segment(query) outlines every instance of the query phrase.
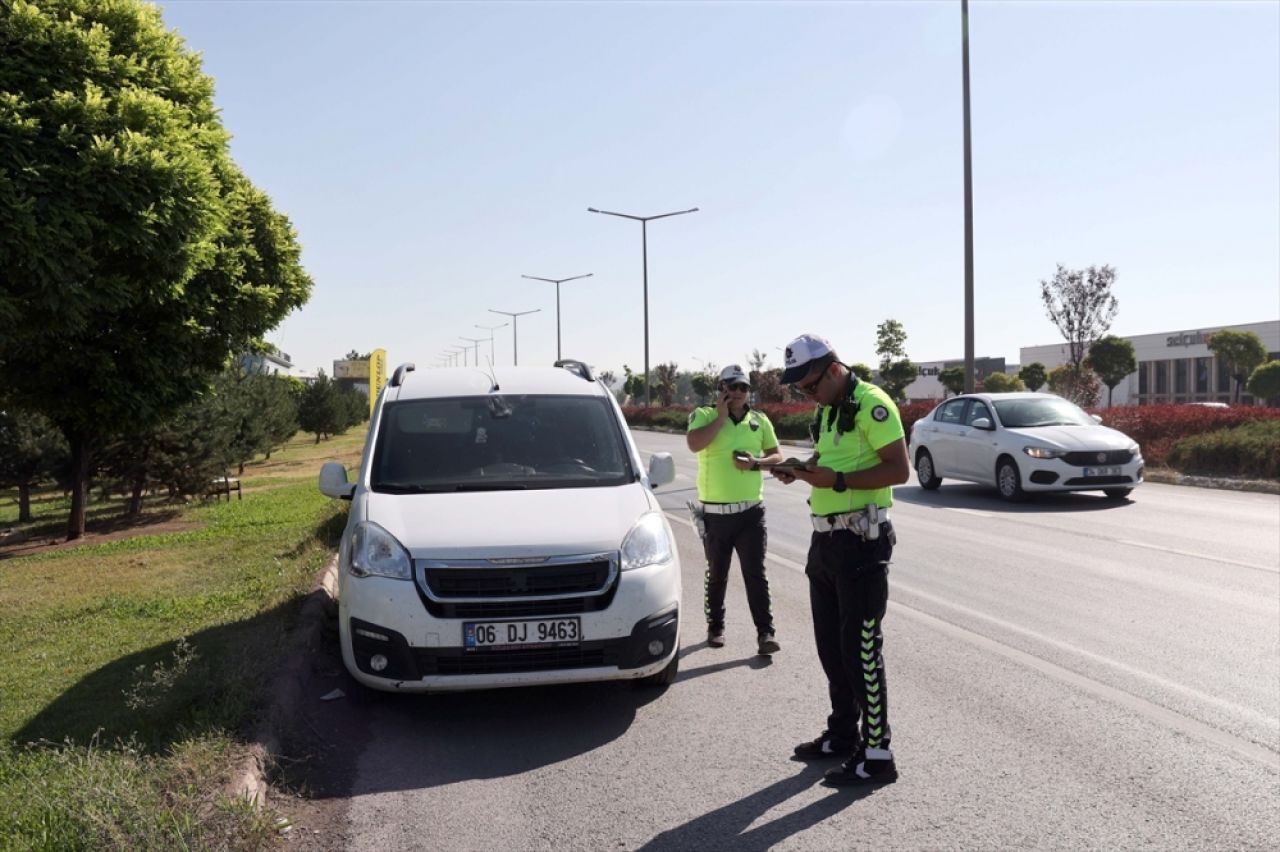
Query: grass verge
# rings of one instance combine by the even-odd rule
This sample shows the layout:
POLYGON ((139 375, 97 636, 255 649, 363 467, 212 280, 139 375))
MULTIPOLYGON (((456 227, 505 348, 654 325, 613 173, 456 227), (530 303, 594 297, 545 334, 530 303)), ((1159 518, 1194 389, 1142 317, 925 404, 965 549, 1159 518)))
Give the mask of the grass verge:
POLYGON ((148 507, 143 518, 124 529, 118 522, 119 504, 96 504, 84 543, 49 545, 52 530, 60 531, 68 508, 60 495, 39 495, 29 524, 16 525, 16 494, 0 492, 0 528, 14 528, 21 545, 0 549, 0 640, 6 649, 0 671, 0 849, 91 849, 258 848, 271 842, 271 818, 221 793, 263 706, 263 687, 280 663, 294 618, 342 530, 347 504, 320 496, 315 483, 320 462, 331 458, 356 466, 363 434, 341 436, 318 445, 304 434, 271 458, 246 467, 244 500, 148 507))

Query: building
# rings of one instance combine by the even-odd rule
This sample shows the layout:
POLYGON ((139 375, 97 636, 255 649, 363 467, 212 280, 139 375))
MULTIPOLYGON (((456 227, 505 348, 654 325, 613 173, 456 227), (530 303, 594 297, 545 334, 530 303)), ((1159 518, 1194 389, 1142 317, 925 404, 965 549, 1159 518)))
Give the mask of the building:
POLYGON ((316 376, 294 365, 287 353, 278 352, 246 353, 242 355, 240 361, 242 369, 247 373, 253 374, 276 375, 296 378, 306 382, 314 381, 316 376))
MULTIPOLYGON (((958 366, 963 368, 965 361, 961 359, 917 363, 918 378, 905 388, 905 397, 910 401, 940 400, 949 394, 937 377, 943 370, 958 366)), ((980 387, 984 378, 996 372, 1011 374, 1017 372, 1017 365, 1007 365, 1004 357, 974 357, 974 372, 975 384, 980 387)))
MULTIPOLYGON (((1280 320, 1235 325, 1207 327, 1125 337, 1134 347, 1139 369, 1115 386, 1112 397, 1114 405, 1203 402, 1231 402, 1233 380, 1208 348, 1208 341, 1214 332, 1225 330, 1256 333, 1261 339, 1271 360, 1280 358, 1280 320)), ((1021 348, 1019 357, 1023 365, 1039 361, 1049 370, 1070 360, 1068 345, 1063 343, 1021 348)), ((1255 400, 1242 390, 1241 402, 1251 404, 1255 400)))

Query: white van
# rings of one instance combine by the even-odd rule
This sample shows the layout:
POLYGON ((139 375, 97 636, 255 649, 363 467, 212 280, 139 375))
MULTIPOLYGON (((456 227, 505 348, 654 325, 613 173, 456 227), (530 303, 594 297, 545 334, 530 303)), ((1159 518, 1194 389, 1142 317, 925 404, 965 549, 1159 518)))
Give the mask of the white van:
POLYGON ((342 655, 347 668, 360 683, 386 691, 434 691, 639 678, 658 686, 674 682, 678 666, 681 570, 674 537, 651 489, 675 479, 670 454, 654 454, 645 470, 614 396, 579 363, 561 361, 554 367, 414 370, 412 363, 398 367, 376 403, 357 480, 351 483, 342 464, 327 462, 320 472, 320 491, 352 503, 339 551, 339 612, 342 655))

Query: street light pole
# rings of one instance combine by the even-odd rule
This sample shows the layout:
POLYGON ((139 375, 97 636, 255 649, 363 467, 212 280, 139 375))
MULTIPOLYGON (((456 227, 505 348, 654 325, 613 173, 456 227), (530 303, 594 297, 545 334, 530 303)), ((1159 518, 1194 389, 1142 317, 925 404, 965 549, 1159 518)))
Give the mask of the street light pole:
POLYGON ((462 340, 470 341, 473 345, 474 349, 474 360, 475 366, 479 366, 479 356, 478 349, 479 343, 485 339, 472 338, 464 336, 460 336, 461 341, 462 340))
POLYGON ((553 279, 527 275, 520 276, 526 279, 542 281, 556 284, 557 341, 557 361, 561 360, 561 339, 560 284, 570 281, 592 277, 593 273, 562 279, 553 279))
POLYGON ((696 212, 700 209, 696 207, 685 210, 645 217, 597 209, 588 207, 588 212, 614 216, 639 221, 642 225, 642 257, 644 312, 644 349, 645 403, 647 408, 651 403, 651 387, 649 363, 649 324, 647 274, 647 225, 648 221, 696 212))
POLYGON ((518 317, 529 314, 539 312, 541 309, 534 309, 529 311, 519 312, 511 312, 492 309, 487 309, 491 312, 506 315, 512 318, 513 335, 513 366, 518 366, 518 317))
POLYGON ((491 363, 496 362, 496 356, 494 346, 494 332, 498 329, 505 327, 509 324, 508 323, 504 323, 494 326, 488 326, 476 324, 475 327, 483 330, 487 330, 491 333, 488 339, 491 344, 491 363))
POLYGON ((964 265, 965 287, 964 291, 965 349, 964 387, 966 393, 972 393, 975 389, 974 366, 974 280, 972 188, 969 58, 968 13, 968 0, 961 0, 962 26, 962 88, 963 110, 964 234, 964 265))

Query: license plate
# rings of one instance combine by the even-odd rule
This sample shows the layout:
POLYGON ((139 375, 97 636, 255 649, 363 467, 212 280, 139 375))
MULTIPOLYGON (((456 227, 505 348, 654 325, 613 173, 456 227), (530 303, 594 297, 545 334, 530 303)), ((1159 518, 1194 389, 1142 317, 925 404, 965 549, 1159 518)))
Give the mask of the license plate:
POLYGON ((581 642, 580 618, 561 618, 536 620, 485 622, 469 622, 463 624, 464 650, 470 650, 532 646, 552 646, 556 647, 575 646, 581 642))
POLYGON ((1085 477, 1121 476, 1122 467, 1116 466, 1108 466, 1106 467, 1088 467, 1084 468, 1083 473, 1085 477))

